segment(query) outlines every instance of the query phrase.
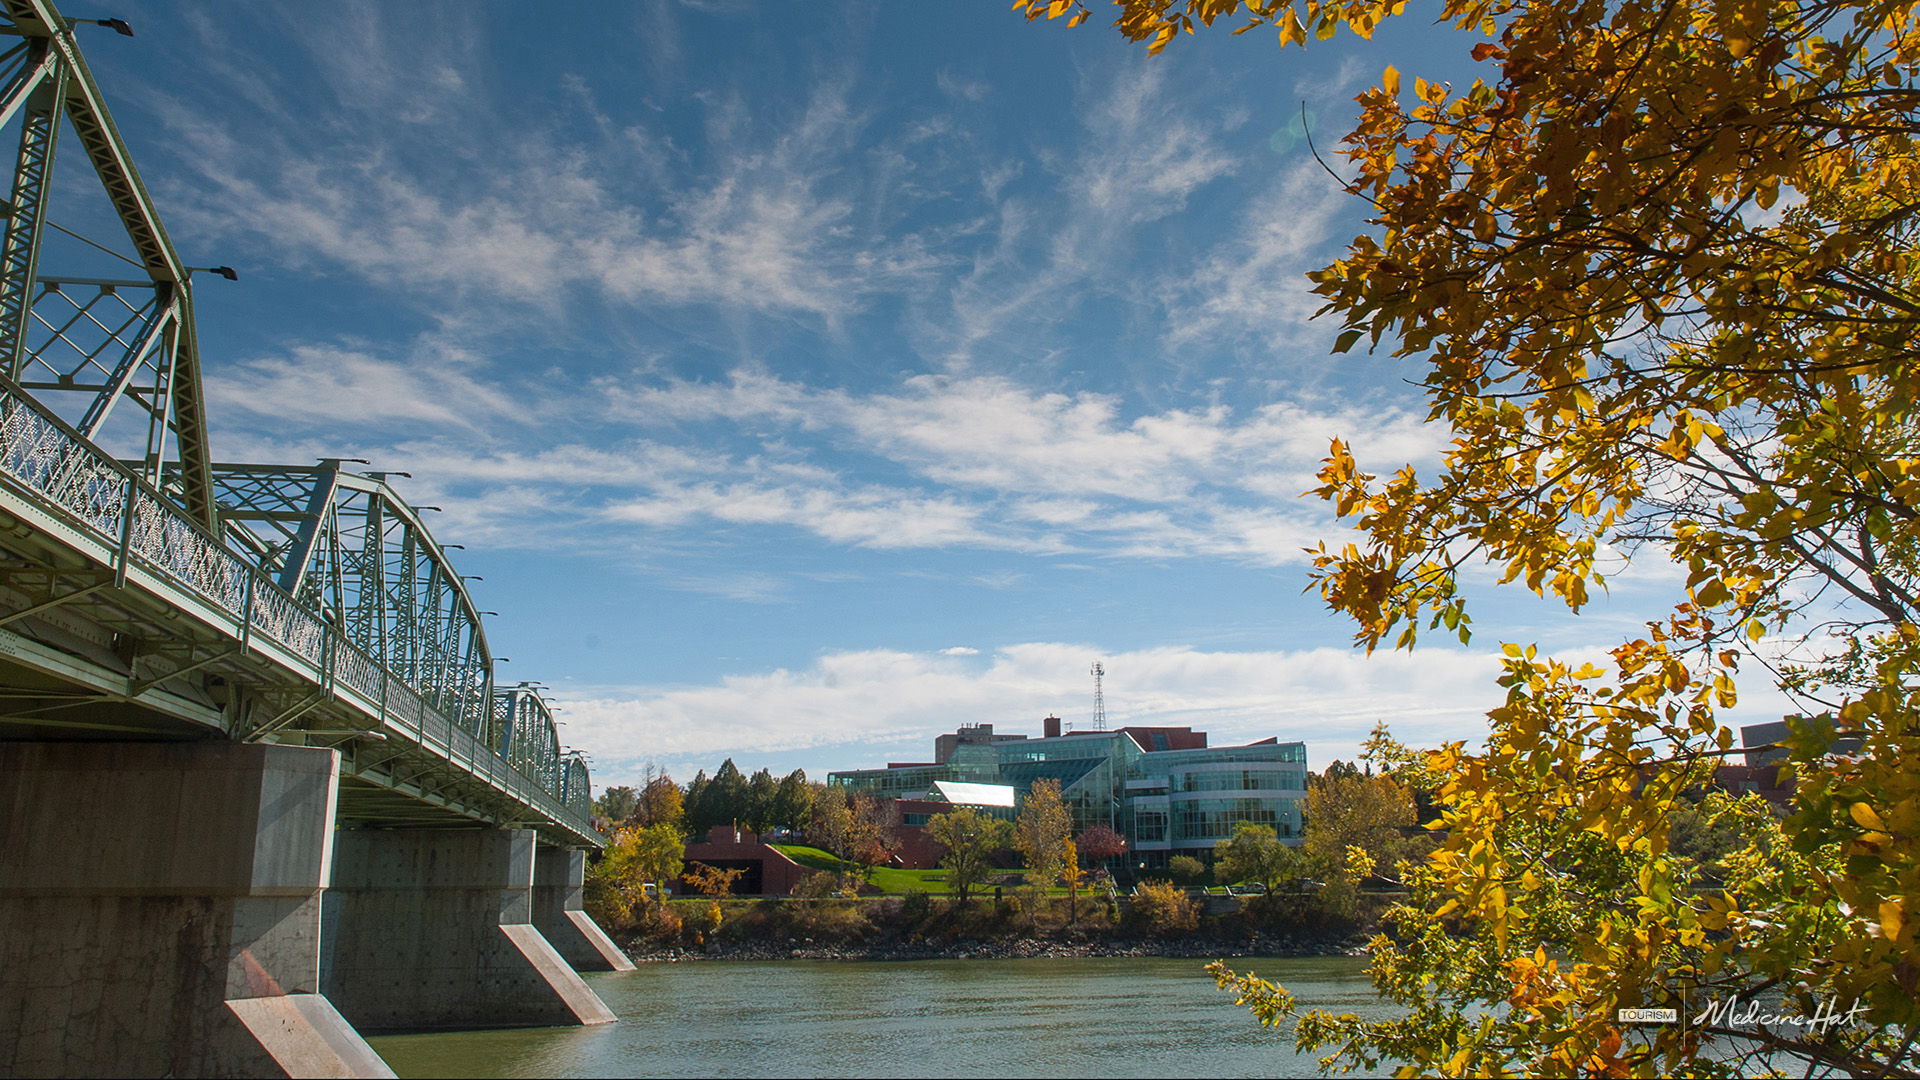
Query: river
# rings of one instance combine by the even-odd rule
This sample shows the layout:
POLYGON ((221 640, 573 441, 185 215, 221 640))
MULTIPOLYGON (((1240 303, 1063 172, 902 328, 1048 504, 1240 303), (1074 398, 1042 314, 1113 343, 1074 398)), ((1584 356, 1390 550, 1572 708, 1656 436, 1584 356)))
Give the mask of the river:
MULTIPOLYGON (((390 1036, 368 1040, 401 1077, 820 1076, 1056 1077, 1090 1075, 1113 1077, 1314 1075, 1315 1060, 1292 1052, 1290 1029, 1266 1030, 1215 987, 1200 961, 1150 958, 1051 959, 890 962, 718 961, 648 964, 633 972, 585 976, 621 1022, 592 1028, 553 1028, 390 1036)), ((1359 957, 1240 959, 1236 965, 1289 986, 1301 1004, 1383 1018, 1393 1013, 1375 997, 1359 957)))

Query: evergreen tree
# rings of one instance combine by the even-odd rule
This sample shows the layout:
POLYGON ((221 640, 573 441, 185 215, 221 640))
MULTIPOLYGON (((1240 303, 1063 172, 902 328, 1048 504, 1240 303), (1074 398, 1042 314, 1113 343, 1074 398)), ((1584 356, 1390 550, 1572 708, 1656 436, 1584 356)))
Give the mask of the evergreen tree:
POLYGON ((686 830, 696 842, 703 841, 713 823, 709 816, 710 790, 712 782, 704 770, 700 770, 687 787, 684 795, 682 811, 686 830))
POLYGON ((772 827, 778 784, 772 777, 769 770, 764 767, 754 773, 748 782, 742 822, 756 833, 763 833, 772 827))
POLYGON ((790 829, 802 833, 806 832, 811 824, 814 801, 814 790, 803 769, 796 769, 780 781, 775 792, 771 825, 790 829))
POLYGON ((722 764, 713 777, 708 794, 709 803, 707 807, 711 825, 730 825, 744 822, 748 807, 748 781, 729 757, 722 764))

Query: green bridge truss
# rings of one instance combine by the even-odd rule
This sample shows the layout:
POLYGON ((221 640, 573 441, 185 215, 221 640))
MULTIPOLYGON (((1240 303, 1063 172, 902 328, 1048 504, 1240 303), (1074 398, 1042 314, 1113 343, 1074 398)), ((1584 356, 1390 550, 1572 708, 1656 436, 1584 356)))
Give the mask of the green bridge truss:
POLYGON ((575 847, 601 844, 589 821, 590 781, 580 756, 563 754, 550 707, 532 686, 498 687, 480 613, 442 546, 379 471, 353 472, 336 459, 309 466, 215 463, 209 450, 193 312, 193 273, 232 275, 231 270, 186 267, 170 242, 76 44, 76 33, 130 32, 124 23, 64 18, 45 0, 0 0, 0 137, 16 131, 18 144, 0 243, 0 738, 217 737, 337 746, 343 755, 341 818, 377 825, 480 823, 538 828, 547 841, 575 847), (118 228, 89 235, 55 222, 55 147, 69 128, 87 157, 118 228), (117 278, 62 274, 41 265, 43 253, 79 250, 78 243, 116 256, 136 272, 117 278))

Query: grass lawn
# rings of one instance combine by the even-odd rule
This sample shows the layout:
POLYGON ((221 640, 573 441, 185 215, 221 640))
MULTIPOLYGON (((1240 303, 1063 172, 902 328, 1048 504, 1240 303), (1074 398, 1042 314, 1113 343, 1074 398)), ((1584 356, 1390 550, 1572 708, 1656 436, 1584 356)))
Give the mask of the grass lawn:
MULTIPOLYGON (((926 870, 911 870, 882 867, 874 870, 871 877, 872 883, 886 894, 902 894, 911 889, 932 893, 945 891, 947 873, 944 869, 926 870)), ((822 849, 803 845, 770 845, 798 864, 809 869, 831 873, 856 870, 852 864, 845 863, 822 849)))

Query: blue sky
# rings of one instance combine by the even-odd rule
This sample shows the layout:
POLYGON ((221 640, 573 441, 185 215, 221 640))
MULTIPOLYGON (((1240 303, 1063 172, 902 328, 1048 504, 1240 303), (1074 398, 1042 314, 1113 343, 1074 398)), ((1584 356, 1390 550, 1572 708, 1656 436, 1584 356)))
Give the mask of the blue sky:
POLYGON ((683 778, 730 755, 745 767, 828 769, 923 758, 935 733, 969 721, 1036 733, 1042 715, 1089 722, 1092 659, 1104 656, 1112 720, 1206 726, 1218 741, 1305 738, 1315 768, 1352 750, 1377 718, 1410 742, 1477 736, 1503 639, 1591 653, 1659 610, 1672 573, 1638 566, 1581 619, 1481 583, 1474 646, 1363 658, 1310 595, 1301 548, 1341 532, 1305 490, 1331 435, 1349 438, 1369 466, 1430 465, 1441 435, 1422 426, 1405 361, 1326 355, 1336 328, 1318 321, 1303 273, 1336 257, 1365 216, 1306 151, 1301 110, 1324 148, 1351 122, 1354 95, 1389 62, 1410 77, 1471 79, 1464 43, 1415 14, 1366 42, 1347 37, 1281 55, 1268 34, 1198 36, 1152 61, 1104 28, 1027 24, 1000 4, 118 4, 137 38, 90 32, 83 45, 186 260, 239 267, 240 282, 200 281, 195 292, 217 458, 296 462, 344 454, 400 471, 443 542, 461 543, 505 678, 547 682, 600 784, 630 779, 651 759, 683 778))

